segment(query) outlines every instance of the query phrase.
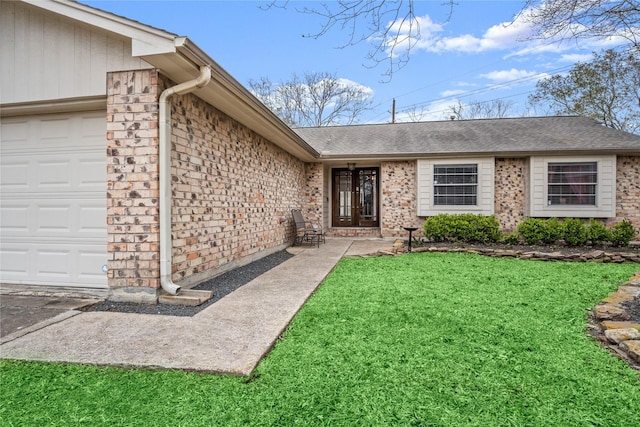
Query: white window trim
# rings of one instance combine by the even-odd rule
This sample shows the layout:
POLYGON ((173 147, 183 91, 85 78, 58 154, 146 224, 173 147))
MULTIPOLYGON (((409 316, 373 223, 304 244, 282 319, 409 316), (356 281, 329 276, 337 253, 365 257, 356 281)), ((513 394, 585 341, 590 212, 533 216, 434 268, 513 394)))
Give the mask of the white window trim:
POLYGON ((418 216, 432 216, 443 213, 455 214, 464 213, 471 213, 487 215, 492 215, 494 212, 495 161, 493 157, 488 158, 457 158, 435 159, 421 159, 417 161, 417 188, 418 216), (434 205, 434 165, 457 165, 460 164, 476 164, 478 169, 478 178, 477 205, 434 205))
POLYGON ((561 218, 565 217, 586 218, 608 218, 615 217, 616 193, 616 155, 603 155, 599 156, 531 156, 530 179, 530 208, 529 216, 545 218, 556 217, 561 218), (548 205, 548 163, 581 163, 583 162, 596 162, 597 170, 596 205, 548 205))

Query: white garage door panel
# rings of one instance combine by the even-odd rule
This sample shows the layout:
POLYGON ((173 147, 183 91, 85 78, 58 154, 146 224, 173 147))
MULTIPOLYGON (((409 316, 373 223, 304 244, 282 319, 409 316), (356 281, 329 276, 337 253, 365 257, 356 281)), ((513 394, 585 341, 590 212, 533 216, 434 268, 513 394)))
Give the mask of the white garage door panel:
POLYGON ((71 211, 73 206, 62 205, 46 206, 39 205, 41 206, 37 206, 38 210, 35 220, 38 234, 45 234, 50 232, 65 233, 67 234, 71 232, 70 223, 73 220, 71 211))
POLYGON ((19 248, 11 247, 11 245, 3 245, 0 249, 0 257, 2 260, 2 265, 3 269, 2 273, 3 277, 12 277, 21 282, 28 278, 28 266, 29 252, 23 247, 19 248))
POLYGON ((105 111, 7 118, 2 119, 1 163, 0 186, 1 191, 0 220, 0 281, 8 283, 106 288, 107 282, 102 268, 106 261, 106 182, 105 111))
MULTIPOLYGON (((0 184, 3 191, 11 191, 26 190, 28 187, 28 175, 29 165, 28 161, 19 161, 15 163, 9 163, 9 159, 3 159, 2 168, 0 175, 0 184)), ((0 137, 4 137, 4 135, 0 135, 0 137)))
POLYGON ((55 244, 14 242, 3 242, 0 254, 2 260, 2 281, 6 283, 55 286, 76 286, 101 289, 105 287, 105 274, 101 271, 105 261, 104 250, 100 250, 96 245, 77 245, 73 247, 68 243, 55 244))
POLYGON ((12 234, 19 235, 25 235, 28 231, 29 208, 28 205, 16 205, 3 202, 1 207, 0 213, 1 217, 0 222, 0 231, 3 239, 12 234))
POLYGON ((69 198, 65 199, 19 200, 7 201, 3 200, 0 210, 1 217, 0 224, 0 229, 3 239, 14 237, 18 237, 27 239, 43 237, 58 237, 69 241, 72 235, 78 238, 92 238, 96 242, 106 245, 106 203, 104 199, 97 200, 87 199, 74 200, 69 198), (67 200, 66 205, 63 200, 67 200))

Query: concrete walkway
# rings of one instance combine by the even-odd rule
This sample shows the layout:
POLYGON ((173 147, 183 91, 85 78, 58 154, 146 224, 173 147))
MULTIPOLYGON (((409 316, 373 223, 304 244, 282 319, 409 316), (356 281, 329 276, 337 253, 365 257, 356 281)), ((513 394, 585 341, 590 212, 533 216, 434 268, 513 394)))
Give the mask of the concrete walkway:
POLYGON ((248 375, 268 352, 301 307, 342 257, 370 254, 389 247, 393 243, 380 239, 368 240, 328 239, 321 247, 293 248, 298 254, 213 304, 193 317, 179 317, 123 313, 66 311, 43 325, 33 325, 27 333, 13 334, 4 337, 0 346, 0 358, 120 366, 179 369, 248 375))

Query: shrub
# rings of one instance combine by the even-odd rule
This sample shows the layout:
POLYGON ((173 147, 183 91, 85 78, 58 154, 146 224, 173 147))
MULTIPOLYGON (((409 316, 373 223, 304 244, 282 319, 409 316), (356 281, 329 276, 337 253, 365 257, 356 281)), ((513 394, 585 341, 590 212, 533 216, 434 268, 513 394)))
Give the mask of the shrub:
POLYGON ((510 233, 504 237, 504 243, 510 245, 516 245, 520 243, 520 236, 517 232, 513 232, 511 233, 510 233))
POLYGON ((525 243, 530 245, 539 243, 546 239, 546 232, 545 220, 536 218, 528 218, 520 223, 517 228, 518 232, 522 237, 525 243))
POLYGON ((562 223, 562 238, 564 239, 565 243, 571 246, 580 246, 585 245, 588 239, 587 228, 585 224, 582 220, 574 218, 566 218, 562 223))
POLYGON ((600 244, 611 240, 611 234, 609 230, 605 225, 600 222, 590 218, 587 228, 587 232, 588 240, 593 244, 600 244))
POLYGON ((499 241, 502 236, 499 227, 499 223, 494 216, 488 216, 469 214, 440 214, 426 219, 423 228, 423 232, 425 237, 433 241, 448 241, 481 242, 486 243, 499 241))
POLYGON ((636 232, 634 228, 629 221, 623 219, 623 221, 613 226, 610 231, 610 239, 611 243, 615 246, 628 246, 629 242, 635 237, 636 232))
POLYGON ((558 240, 562 238, 563 231, 561 222, 556 218, 551 218, 544 221, 544 234, 541 240, 545 244, 555 244, 558 240))
POLYGON ((423 226, 423 233, 426 238, 432 241, 439 242, 447 240, 448 236, 450 235, 449 228, 449 224, 446 220, 445 214, 440 214, 433 217, 427 218, 423 226))

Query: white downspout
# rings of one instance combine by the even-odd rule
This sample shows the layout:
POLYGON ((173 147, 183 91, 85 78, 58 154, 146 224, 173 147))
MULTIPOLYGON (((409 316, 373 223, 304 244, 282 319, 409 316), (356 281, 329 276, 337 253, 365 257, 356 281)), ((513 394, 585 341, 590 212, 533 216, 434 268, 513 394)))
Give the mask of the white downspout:
POLYGON ((172 272, 172 238, 171 231, 172 227, 171 210, 172 203, 171 186, 171 110, 168 99, 173 95, 183 95, 205 86, 211 81, 211 69, 208 65, 200 68, 200 75, 196 79, 179 84, 163 91, 159 99, 159 150, 160 210, 160 281, 162 289, 172 295, 177 295, 181 287, 172 282, 171 276, 172 272))

